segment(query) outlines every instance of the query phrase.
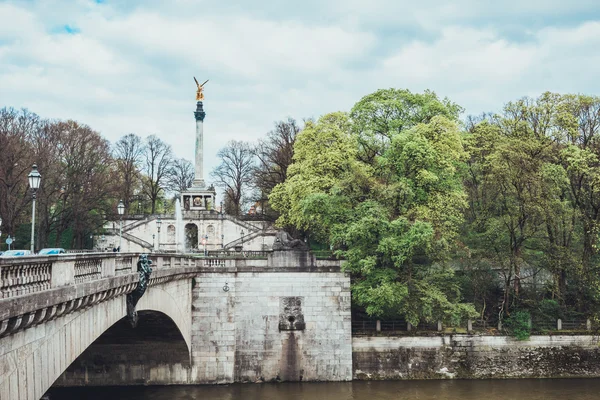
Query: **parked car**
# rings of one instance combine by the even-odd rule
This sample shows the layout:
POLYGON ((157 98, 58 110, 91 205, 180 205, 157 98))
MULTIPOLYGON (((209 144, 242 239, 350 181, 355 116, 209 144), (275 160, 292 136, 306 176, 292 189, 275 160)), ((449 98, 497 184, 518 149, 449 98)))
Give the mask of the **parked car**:
POLYGON ((5 251, 0 257, 2 258, 19 257, 23 256, 27 256, 31 255, 31 251, 27 250, 7 250, 9 251, 5 251))
POLYGON ((64 254, 66 253, 65 249, 61 248, 44 248, 38 252, 38 255, 53 255, 64 254))

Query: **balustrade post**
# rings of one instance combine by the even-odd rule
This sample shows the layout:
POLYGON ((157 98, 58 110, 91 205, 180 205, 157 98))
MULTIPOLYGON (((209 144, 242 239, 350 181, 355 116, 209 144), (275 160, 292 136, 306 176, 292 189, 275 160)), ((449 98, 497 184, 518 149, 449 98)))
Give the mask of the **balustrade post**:
POLYGON ((437 331, 442 331, 442 323, 443 322, 439 321, 437 323, 437 331))
POLYGON ((557 321, 557 330, 560 330, 558 331, 562 330, 562 320, 559 318, 557 321))
POLYGON ((53 260, 51 268, 51 288, 54 288, 72 284, 74 284, 75 280, 74 278, 75 274, 75 260, 68 261, 58 260, 53 260))
POLYGON ((587 319, 586 324, 586 330, 591 331, 592 326, 591 321, 590 319, 587 319))
POLYGON ((411 331, 412 330, 412 326, 410 322, 407 322, 407 331, 411 331))
POLYGON ((116 257, 108 257, 102 259, 102 278, 108 277, 115 276, 116 272, 116 257))
POLYGON ((380 320, 376 320, 376 331, 379 332, 381 331, 381 322, 380 320))
POLYGON ((468 319, 467 324, 467 332, 471 333, 473 330, 472 324, 472 320, 468 319))

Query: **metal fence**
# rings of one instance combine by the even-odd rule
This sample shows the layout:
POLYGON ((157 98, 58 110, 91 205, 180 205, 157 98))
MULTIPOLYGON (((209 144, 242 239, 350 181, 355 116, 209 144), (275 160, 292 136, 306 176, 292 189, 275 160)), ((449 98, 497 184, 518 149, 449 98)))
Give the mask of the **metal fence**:
MULTIPOLYGON (((379 335, 384 336, 409 335, 417 333, 432 332, 468 333, 489 334, 493 335, 498 334, 508 334, 511 330, 506 326, 493 319, 465 321, 455 326, 451 326, 445 325, 440 322, 423 322, 414 327, 403 320, 376 320, 368 319, 362 320, 352 319, 352 334, 356 336, 366 336, 379 335)), ((600 330, 600 324, 597 324, 588 319, 582 319, 573 318, 569 319, 533 319, 529 321, 529 326, 532 334, 546 334, 552 332, 576 333, 591 332, 596 332, 600 330)))

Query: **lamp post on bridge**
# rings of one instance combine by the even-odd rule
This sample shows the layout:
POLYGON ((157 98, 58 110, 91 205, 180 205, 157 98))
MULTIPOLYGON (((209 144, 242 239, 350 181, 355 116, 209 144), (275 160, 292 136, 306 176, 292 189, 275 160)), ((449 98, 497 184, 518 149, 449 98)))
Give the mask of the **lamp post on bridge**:
POLYGON ((32 191, 32 199, 33 197, 32 206, 32 211, 31 234, 31 245, 30 250, 32 254, 34 253, 35 243, 35 213, 36 197, 36 193, 39 188, 41 180, 41 174, 38 172, 36 164, 33 164, 32 169, 28 176, 29 184, 32 191))
POLYGON ((243 251, 244 237, 244 230, 241 230, 241 248, 243 251))
POLYGON ((120 217, 120 229, 119 248, 119 252, 121 251, 122 241, 122 217, 124 213, 125 209, 125 207, 122 200, 120 200, 117 207, 118 213, 120 217))
POLYGON ((224 234, 221 234, 222 248, 223 250, 224 248, 224 234))

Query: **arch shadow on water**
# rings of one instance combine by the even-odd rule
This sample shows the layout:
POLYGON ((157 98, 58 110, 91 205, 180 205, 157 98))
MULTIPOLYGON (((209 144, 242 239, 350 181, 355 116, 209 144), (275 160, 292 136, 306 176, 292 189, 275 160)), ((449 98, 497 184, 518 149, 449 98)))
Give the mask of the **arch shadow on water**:
POLYGON ((65 371, 54 383, 53 387, 66 386, 98 386, 121 385, 138 385, 151 384, 153 379, 164 378, 166 374, 170 374, 174 368, 184 371, 190 368, 190 356, 186 342, 174 321, 169 317, 161 312, 149 310, 138 311, 139 322, 137 328, 132 328, 126 316, 122 318, 108 329, 89 346, 65 371))

